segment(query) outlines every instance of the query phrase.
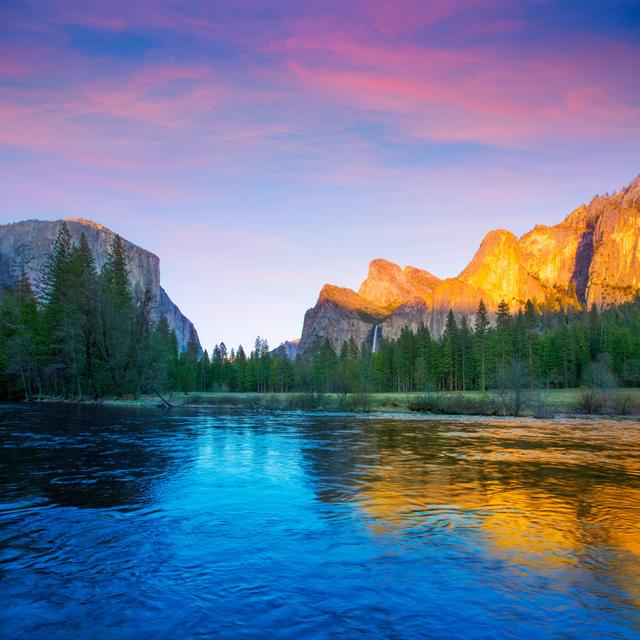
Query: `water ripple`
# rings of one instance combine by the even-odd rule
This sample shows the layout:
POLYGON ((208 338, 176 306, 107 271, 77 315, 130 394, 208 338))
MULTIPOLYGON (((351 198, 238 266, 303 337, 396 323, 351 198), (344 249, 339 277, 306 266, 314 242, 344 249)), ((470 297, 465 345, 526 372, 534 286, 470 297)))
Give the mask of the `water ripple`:
POLYGON ((69 406, 0 406, 0 599, 0 635, 4 638, 338 638, 640 637, 640 425, 631 421, 526 420, 291 413, 128 410, 69 406))

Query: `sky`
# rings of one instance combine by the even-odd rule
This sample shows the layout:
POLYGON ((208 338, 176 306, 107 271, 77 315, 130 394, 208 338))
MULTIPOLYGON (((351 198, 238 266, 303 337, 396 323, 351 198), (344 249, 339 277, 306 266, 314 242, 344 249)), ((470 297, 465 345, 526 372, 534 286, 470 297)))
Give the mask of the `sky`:
POLYGON ((161 257, 161 279, 169 295, 195 324, 205 349, 217 343, 252 345, 257 334, 273 345, 300 335, 305 310, 314 305, 321 286, 327 282, 358 288, 371 259, 380 257, 426 269, 442 277, 460 273, 489 229, 506 227, 519 235, 538 223, 553 224, 597 193, 613 192, 640 173, 640 1, 368 0, 276 1, 133 0, 0 0, 0 223, 35 218, 83 217, 95 220, 161 257))

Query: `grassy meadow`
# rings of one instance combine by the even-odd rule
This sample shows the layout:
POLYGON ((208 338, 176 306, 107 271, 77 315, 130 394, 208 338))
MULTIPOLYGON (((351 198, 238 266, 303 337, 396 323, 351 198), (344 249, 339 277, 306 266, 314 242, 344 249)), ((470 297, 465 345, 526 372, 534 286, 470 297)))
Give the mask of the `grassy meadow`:
MULTIPOLYGON (((412 412, 430 414, 461 415, 518 415, 542 418, 565 415, 582 415, 633 416, 640 415, 640 388, 602 390, 587 388, 569 389, 536 389, 523 392, 516 408, 514 398, 510 393, 472 391, 350 394, 323 394, 296 392, 276 393, 172 392, 162 396, 174 407, 211 407, 223 409, 292 410, 367 412, 412 412)), ((106 403, 140 406, 156 406, 162 404, 157 396, 151 395, 104 399, 106 403)))

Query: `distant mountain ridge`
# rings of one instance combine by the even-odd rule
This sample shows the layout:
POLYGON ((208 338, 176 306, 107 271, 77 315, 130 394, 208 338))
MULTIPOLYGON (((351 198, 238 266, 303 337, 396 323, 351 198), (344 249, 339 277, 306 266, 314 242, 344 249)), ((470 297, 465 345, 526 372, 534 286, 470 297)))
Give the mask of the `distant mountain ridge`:
MULTIPOLYGON (((0 225, 0 286, 6 286, 11 283, 13 266, 20 260, 27 259, 27 273, 36 286, 44 263, 51 249, 63 221, 26 220, 14 223, 0 225)), ((201 351, 198 335, 192 322, 182 314, 180 310, 171 300, 160 284, 160 260, 156 255, 122 238, 126 253, 129 274, 134 294, 141 296, 148 287, 152 298, 151 309, 152 320, 156 321, 165 315, 171 329, 175 331, 181 352, 185 350, 192 336, 201 351)), ((78 242, 82 233, 86 236, 98 269, 102 266, 106 260, 109 248, 116 234, 109 229, 95 222, 81 218, 64 219, 74 242, 78 242)))
POLYGON ((297 355, 298 347, 300 341, 300 339, 288 340, 282 342, 279 346, 269 352, 272 357, 277 355, 282 349, 288 360, 293 361, 296 359, 297 355))
POLYGON ((307 353, 315 344, 328 338, 335 350, 339 350, 343 342, 353 337, 358 344, 364 342, 372 346, 374 337, 397 338, 404 326, 414 330, 424 323, 437 338, 442 334, 446 315, 451 307, 457 317, 472 317, 481 298, 492 311, 504 299, 514 311, 530 299, 553 307, 616 304, 635 298, 640 291, 640 175, 627 186, 612 195, 595 196, 589 204, 581 205, 555 226, 538 225, 518 239, 511 231, 499 229, 488 233, 468 265, 457 277, 441 279, 424 270, 408 266, 403 268, 382 258, 370 262, 368 276, 357 291, 326 284, 320 292, 316 305, 306 313, 298 353, 307 353))

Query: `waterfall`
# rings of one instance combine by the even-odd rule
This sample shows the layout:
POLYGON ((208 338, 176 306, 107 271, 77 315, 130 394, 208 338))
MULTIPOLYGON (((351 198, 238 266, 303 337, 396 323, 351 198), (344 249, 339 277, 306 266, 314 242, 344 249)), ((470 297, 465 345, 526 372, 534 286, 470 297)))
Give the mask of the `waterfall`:
POLYGON ((376 353, 378 349, 379 345, 379 335, 380 325, 375 325, 374 329, 373 340, 372 353, 376 353))

